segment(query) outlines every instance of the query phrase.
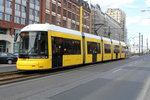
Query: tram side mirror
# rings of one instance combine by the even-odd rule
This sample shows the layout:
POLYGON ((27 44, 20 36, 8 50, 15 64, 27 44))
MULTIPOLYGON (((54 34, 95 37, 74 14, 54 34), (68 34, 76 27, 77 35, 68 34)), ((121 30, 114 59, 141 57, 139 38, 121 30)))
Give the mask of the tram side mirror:
POLYGON ((14 42, 16 42, 18 38, 18 33, 15 33, 14 38, 14 42))

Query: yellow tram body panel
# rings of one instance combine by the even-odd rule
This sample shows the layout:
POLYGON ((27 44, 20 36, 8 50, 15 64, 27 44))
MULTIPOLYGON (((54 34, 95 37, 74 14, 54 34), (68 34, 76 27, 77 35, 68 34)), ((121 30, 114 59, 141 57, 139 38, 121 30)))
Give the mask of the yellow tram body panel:
MULTIPOLYGON (((52 59, 54 58, 53 54, 55 54, 53 51, 54 45, 52 44, 56 42, 52 40, 56 38, 53 37, 59 38, 63 38, 67 40, 68 39, 73 40, 73 43, 75 40, 80 41, 77 45, 80 43, 80 50, 81 50, 80 53, 68 54, 63 54, 61 55, 62 59, 61 62, 61 66, 56 66, 58 67, 62 67, 76 65, 83 64, 85 60, 85 63, 92 63, 93 61, 95 62, 106 61, 114 59, 116 59, 116 56, 113 49, 114 47, 112 46, 117 45, 119 45, 119 51, 118 58, 125 58, 125 52, 122 52, 122 47, 125 45, 117 44, 111 44, 111 41, 110 41, 106 39, 102 41, 100 37, 98 39, 98 36, 88 37, 83 38, 82 36, 83 34, 78 35, 78 32, 76 31, 70 31, 70 33, 68 33, 64 31, 58 32, 59 30, 59 26, 57 32, 57 25, 55 31, 53 30, 46 31, 48 32, 48 37, 47 35, 48 41, 48 54, 46 58, 37 58, 39 59, 33 58, 34 59, 26 58, 19 58, 16 65, 17 65, 17 69, 22 70, 41 70, 54 68, 53 63, 56 61, 52 59), (100 44, 99 48, 100 52, 88 53, 88 43, 86 42, 91 42, 93 46, 94 43, 96 43, 96 46, 98 42, 100 44), (104 44, 109 44, 109 52, 111 53, 106 53, 105 50, 104 44), (71 34, 71 32, 76 32, 75 34, 71 34), (94 37, 96 38, 93 38, 94 37), (84 58, 85 56, 85 59, 84 58)), ((90 51, 95 51, 95 45, 93 50, 90 51)), ((63 48, 59 50, 64 50, 64 48, 63 48)), ((79 49, 78 48, 77 50, 79 51, 79 49)), ((72 49, 67 49, 70 50, 72 49)), ((77 47, 79 48, 79 46, 77 47)), ((74 49, 76 50, 76 48, 74 49)), ((32 27, 31 28, 32 30, 32 27)))
POLYGON ((63 66, 67 66, 76 65, 82 64, 82 56, 80 55, 63 55, 63 66))
POLYGON ((92 55, 88 54, 86 54, 85 64, 86 63, 92 63, 92 55))
MULTIPOLYGON (((48 58, 46 59, 35 59, 23 58, 19 58, 16 64, 17 65, 17 69, 22 70, 40 70, 51 69, 52 67, 52 61, 51 63, 52 59, 52 53, 51 49, 49 49, 48 54, 49 52, 48 58)), ((52 48, 51 47, 51 37, 49 36, 51 36, 49 31, 48 34, 48 48, 52 48)))
POLYGON ((125 55, 127 55, 125 54, 125 51, 124 51, 125 50, 124 47, 125 47, 125 45, 120 45, 120 48, 121 48, 121 52, 120 52, 120 55, 121 57, 120 58, 125 58, 125 55), (124 50, 123 49, 124 49, 124 50))
POLYGON ((89 38, 90 37, 85 37, 85 55, 86 53, 85 58, 85 63, 92 63, 92 59, 93 55, 92 54, 88 54, 88 49, 87 45, 88 47, 87 42, 89 42, 100 43, 100 47, 99 50, 100 48, 100 53, 99 53, 95 56, 97 56, 96 59, 97 57, 96 62, 98 62, 102 61, 102 52, 101 54, 102 50, 102 45, 101 40, 97 39, 89 38))
POLYGON ((107 41, 103 40, 103 57, 103 61, 107 61, 112 59, 112 46, 110 41, 107 41), (106 53, 105 50, 105 45, 104 47, 105 44, 109 44, 110 46, 111 53, 110 51, 110 53, 106 53))
POLYGON ((51 66, 50 58, 48 59, 25 59, 19 58, 17 62, 17 69, 22 70, 39 70, 50 69, 51 68, 50 64, 51 66))
POLYGON ((65 66, 78 65, 83 63, 83 57, 82 57, 83 55, 82 48, 83 50, 82 46, 83 48, 82 43, 82 37, 80 36, 75 35, 71 34, 64 33, 53 31, 48 31, 48 58, 46 59, 41 58, 43 59, 21 59, 23 58, 18 59, 17 64, 17 69, 22 70, 40 70, 49 69, 53 68, 52 63, 52 42, 51 37, 59 37, 71 39, 80 40, 81 42, 81 54, 79 55, 63 55, 62 66, 59 67, 61 67, 65 66))
POLYGON ((102 54, 97 54, 97 59, 98 63, 100 61, 102 61, 102 54))
POLYGON ((112 54, 112 58, 113 60, 118 59, 119 59, 121 58, 121 54, 120 49, 121 51, 120 44, 116 43, 113 43, 112 46, 113 46, 112 49, 113 50, 112 54), (119 46, 119 49, 118 58, 117 55, 114 51, 114 46, 119 46))
MULTIPOLYGON (((74 54, 76 55, 69 54, 71 55, 63 55, 62 66, 67 66, 76 65, 83 64, 83 50, 82 41, 82 37, 80 36, 70 34, 64 33, 53 31, 48 31, 51 33, 51 37, 58 37, 65 38, 69 39, 80 40, 81 46, 80 45, 81 50, 81 54, 76 54, 78 55, 74 54)), ((50 44, 52 44, 51 42, 50 44)), ((52 52, 51 53, 52 55, 52 52)))
POLYGON ((113 46, 112 49, 113 50, 112 53, 112 59, 115 60, 116 58, 116 53, 114 53, 114 46, 118 44, 114 43, 111 45, 113 46))

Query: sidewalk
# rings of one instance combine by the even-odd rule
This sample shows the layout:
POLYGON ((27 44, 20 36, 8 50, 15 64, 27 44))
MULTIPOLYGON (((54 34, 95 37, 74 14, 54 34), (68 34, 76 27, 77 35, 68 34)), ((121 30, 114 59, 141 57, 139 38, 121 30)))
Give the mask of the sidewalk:
POLYGON ((0 67, 11 67, 12 66, 13 67, 17 65, 15 64, 0 64, 0 67))

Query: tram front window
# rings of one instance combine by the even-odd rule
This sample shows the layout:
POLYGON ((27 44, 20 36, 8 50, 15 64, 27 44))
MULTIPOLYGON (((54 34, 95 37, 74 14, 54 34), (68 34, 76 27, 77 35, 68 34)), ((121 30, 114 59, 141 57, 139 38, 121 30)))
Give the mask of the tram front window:
POLYGON ((48 56, 48 41, 47 32, 21 32, 20 35, 20 43, 19 54, 19 58, 47 58, 48 56))

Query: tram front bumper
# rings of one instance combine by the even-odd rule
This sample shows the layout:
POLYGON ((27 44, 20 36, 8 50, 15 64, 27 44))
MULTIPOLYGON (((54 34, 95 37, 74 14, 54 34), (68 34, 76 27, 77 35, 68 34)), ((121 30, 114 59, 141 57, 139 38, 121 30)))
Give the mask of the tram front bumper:
POLYGON ((44 61, 31 61, 27 60, 29 61, 17 61, 17 69, 22 70, 36 70, 49 69, 50 68, 46 62, 44 61))

